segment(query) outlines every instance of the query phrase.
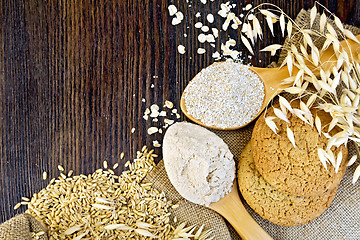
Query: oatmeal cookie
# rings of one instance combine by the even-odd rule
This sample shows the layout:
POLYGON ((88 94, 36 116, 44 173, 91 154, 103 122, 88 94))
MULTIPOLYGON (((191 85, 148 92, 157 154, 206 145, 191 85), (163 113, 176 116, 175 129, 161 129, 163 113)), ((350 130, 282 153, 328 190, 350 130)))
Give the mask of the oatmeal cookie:
MULTIPOLYGON (((346 170, 347 152, 347 148, 343 145, 336 149, 332 148, 336 157, 340 150, 343 157, 341 165, 337 174, 332 164, 328 164, 326 169, 320 161, 318 155, 318 148, 326 148, 328 140, 323 134, 320 136, 316 129, 292 114, 288 113, 289 123, 277 118, 274 121, 278 128, 277 135, 266 125, 264 112, 256 122, 252 136, 252 148, 255 165, 259 172, 269 184, 281 192, 297 196, 304 196, 306 197, 323 195, 337 187, 346 170), (287 126, 291 129, 295 137, 296 149, 287 137, 287 126)), ((326 126, 331 120, 330 116, 326 112, 312 110, 313 114, 317 114, 322 122, 322 126, 326 126)), ((273 108, 269 108, 266 113, 266 116, 275 116, 273 108)), ((290 104, 294 107, 298 107, 300 101, 294 101, 290 104)))
POLYGON ((305 224, 313 220, 324 212, 330 205, 336 193, 336 188, 335 188, 321 196, 309 197, 292 196, 278 191, 265 181, 264 179, 256 169, 252 155, 250 143, 243 150, 238 167, 238 183, 242 195, 250 207, 262 217, 276 224, 284 226, 293 226, 305 224))

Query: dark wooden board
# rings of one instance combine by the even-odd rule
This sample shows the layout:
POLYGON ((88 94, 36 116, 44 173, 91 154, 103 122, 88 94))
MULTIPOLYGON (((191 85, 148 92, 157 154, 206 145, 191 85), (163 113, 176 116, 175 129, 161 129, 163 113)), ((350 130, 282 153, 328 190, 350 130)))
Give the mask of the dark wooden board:
MULTIPOLYGON (((95 1, 75 0, 43 1, 37 0, 21 1, 1 0, 0 5, 0 223, 24 211, 24 206, 16 211, 12 209, 22 196, 30 196, 47 185, 48 181, 42 181, 42 172, 47 171, 50 178, 58 176, 57 165, 61 164, 67 171, 73 169, 75 174, 90 173, 101 166, 106 159, 111 167, 117 161, 120 165, 118 172, 120 173, 125 162, 133 157, 143 145, 151 146, 153 140, 160 138, 158 134, 149 136, 146 131, 153 123, 142 119, 145 108, 155 103, 161 106, 166 99, 173 101, 178 108, 181 93, 191 78, 200 70, 213 62, 210 52, 212 47, 205 45, 209 53, 201 56, 196 54, 196 49, 202 45, 195 39, 199 31, 193 27, 196 12, 200 11, 203 15, 208 13, 213 9, 218 9, 221 1, 216 0, 205 5, 195 0, 189 8, 185 0, 168 1, 164 0, 141 0, 95 1), (186 20, 178 26, 172 26, 167 9, 170 2, 175 4, 185 15, 186 20), (179 44, 183 44, 188 51, 183 55, 178 54, 176 49, 179 44), (120 160, 121 151, 125 153, 125 158, 120 160), (134 133, 130 132, 133 127, 137 129, 134 133), (142 98, 147 99, 144 104, 142 98)), ((359 24, 359 1, 329 0, 321 2, 348 23, 359 24)), ((261 46, 282 41, 281 36, 270 37, 270 33, 266 30, 263 42, 256 45, 256 54, 251 60, 252 64, 265 67, 270 61, 269 56, 258 52, 261 46)), ((274 0, 287 13, 294 18, 301 8, 309 9, 314 1, 300 0, 296 1, 274 0)), ((243 7, 251 1, 238 1, 237 13, 241 13, 243 7)), ((220 28, 219 20, 214 24, 220 28)), ((162 149, 155 149, 160 155, 162 149)), ((236 33, 232 38, 238 39, 236 33)))

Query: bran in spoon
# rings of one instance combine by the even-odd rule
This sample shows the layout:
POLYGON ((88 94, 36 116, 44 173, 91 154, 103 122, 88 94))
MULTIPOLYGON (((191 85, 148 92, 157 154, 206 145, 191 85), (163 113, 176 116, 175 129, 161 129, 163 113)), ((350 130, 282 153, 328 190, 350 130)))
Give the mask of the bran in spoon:
POLYGON ((189 114, 200 121, 207 126, 212 126, 222 128, 230 128, 244 125, 253 120, 260 110, 262 106, 265 97, 264 86, 257 74, 250 70, 249 67, 232 61, 227 61, 213 64, 199 72, 188 85, 184 91, 185 106, 189 114))

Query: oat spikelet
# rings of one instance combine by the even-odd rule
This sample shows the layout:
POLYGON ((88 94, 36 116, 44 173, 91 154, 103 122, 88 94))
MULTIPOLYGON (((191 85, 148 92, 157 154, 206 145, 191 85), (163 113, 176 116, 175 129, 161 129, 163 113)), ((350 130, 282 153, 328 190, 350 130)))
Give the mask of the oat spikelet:
POLYGON ((322 129, 321 122, 320 118, 316 115, 315 118, 315 126, 320 136, 321 136, 322 129))
POLYGON ((295 148, 297 148, 295 142, 295 140, 294 135, 292 131, 288 126, 287 129, 287 136, 290 141, 294 147, 295 148))
POLYGON ((360 176, 360 164, 359 164, 355 171, 353 177, 352 182, 354 185, 359 178, 360 176))
POLYGON ((342 23, 340 19, 336 16, 334 16, 334 20, 335 24, 339 29, 340 31, 344 33, 344 28, 342 23))
POLYGON ((286 62, 290 77, 292 75, 293 65, 293 57, 291 53, 289 51, 288 54, 285 60, 286 60, 286 62))
POLYGON ((257 18, 255 17, 253 20, 253 28, 256 30, 257 34, 258 35, 261 40, 263 35, 261 26, 257 18))
POLYGON ((314 5, 311 10, 310 13, 310 28, 311 28, 313 24, 316 17, 317 10, 316 5, 314 5))
POLYGON ((287 122, 288 124, 289 122, 289 121, 286 115, 286 113, 285 113, 279 109, 274 107, 273 107, 275 115, 279 118, 287 122))
POLYGON ((283 112, 284 112, 284 108, 288 109, 290 111, 288 112, 294 113, 293 108, 292 109, 291 105, 284 97, 280 96, 279 95, 279 100, 280 106, 283 112))
POLYGON ((312 94, 307 101, 306 106, 307 104, 308 108, 311 108, 317 98, 317 95, 316 94, 312 94))
POLYGON ((304 89, 297 87, 288 87, 290 88, 286 88, 285 91, 291 94, 301 94, 304 90, 304 89))
POLYGON ((277 134, 278 127, 276 125, 274 121, 273 123, 273 119, 275 119, 275 117, 266 117, 265 120, 265 122, 272 131, 276 134, 277 134))
POLYGON ((360 43, 360 42, 350 30, 344 29, 344 33, 346 37, 358 43, 360 43))
POLYGON ((278 16, 271 12, 267 10, 261 9, 259 10, 261 14, 262 13, 264 16, 268 17, 266 16, 271 16, 269 17, 273 18, 277 19, 278 17, 278 16))
POLYGON ((356 161, 358 156, 356 154, 352 156, 347 164, 347 166, 351 166, 354 162, 355 164, 355 160, 356 161))
POLYGON ((305 38, 303 38, 305 46, 308 45, 311 47, 315 47, 314 46, 313 42, 309 34, 305 32, 303 32, 303 37, 305 38))
POLYGON ((323 149, 319 148, 318 149, 318 156, 325 169, 327 170, 327 165, 328 159, 327 155, 328 155, 323 149))
POLYGON ((289 40, 291 38, 292 28, 293 28, 292 24, 293 23, 289 20, 287 24, 287 29, 289 40))
POLYGON ((316 65, 316 68, 319 64, 319 56, 315 49, 317 47, 313 46, 315 47, 311 48, 311 55, 312 61, 315 67, 316 65))
POLYGON ((304 122, 310 125, 311 125, 309 121, 304 117, 306 114, 305 112, 299 109, 294 109, 295 116, 296 116, 302 120, 304 122))
POLYGON ((339 151, 339 152, 336 159, 335 166, 335 173, 338 173, 338 169, 339 170, 342 159, 343 158, 342 151, 339 151))
POLYGON ((270 15, 266 15, 268 16, 266 17, 267 23, 272 34, 274 37, 273 27, 273 23, 272 19, 270 15))
POLYGON ((251 25, 252 24, 248 24, 247 26, 247 30, 246 33, 247 37, 251 40, 252 45, 254 45, 254 38, 253 31, 251 25))
POLYGON ((323 81, 318 81, 318 83, 322 89, 323 89, 328 92, 335 93, 335 89, 332 89, 330 86, 330 85, 323 81))
POLYGON ((284 14, 281 14, 280 19, 280 27, 282 32, 282 36, 284 36, 285 30, 285 19, 284 14))
POLYGON ((270 45, 260 50, 261 51, 269 51, 271 52, 271 56, 274 56, 275 55, 277 50, 281 49, 282 45, 278 44, 273 44, 271 45, 270 45))
POLYGON ((327 23, 327 29, 331 35, 335 37, 336 38, 337 38, 337 34, 335 30, 331 25, 330 23, 327 23))
POLYGON ((110 224, 104 227, 105 230, 123 230, 128 231, 126 230, 130 230, 134 229, 130 227, 125 224, 110 224))
POLYGON ((253 56, 254 54, 254 53, 250 44, 246 37, 245 37, 242 35, 241 34, 241 39, 243 43, 250 52, 253 56))
POLYGON ((197 231, 194 236, 195 239, 198 239, 200 237, 201 233, 202 232, 204 228, 204 223, 197 231))
POLYGON ((323 34, 325 27, 325 26, 327 22, 327 18, 325 12, 323 12, 320 18, 320 32, 322 32, 323 34))
POLYGON ((79 225, 74 225, 76 226, 73 226, 68 229, 63 233, 66 235, 70 235, 82 229, 83 228, 79 225))

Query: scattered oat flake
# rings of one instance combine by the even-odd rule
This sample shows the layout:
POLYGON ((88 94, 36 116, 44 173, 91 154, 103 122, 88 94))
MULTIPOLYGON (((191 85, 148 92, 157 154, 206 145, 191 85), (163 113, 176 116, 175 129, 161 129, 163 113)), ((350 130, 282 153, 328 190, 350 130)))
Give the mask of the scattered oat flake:
MULTIPOLYGON (((151 111, 158 111, 159 110, 159 106, 156 104, 154 104, 150 106, 151 111)), ((149 112, 150 114, 150 111, 149 112)))
POLYGON ((197 51, 198 54, 204 54, 206 51, 206 49, 202 48, 198 48, 197 51))
POLYGON ((214 21, 214 16, 212 14, 208 14, 207 16, 207 20, 209 23, 213 23, 214 21))
POLYGON ((159 116, 166 116, 166 111, 161 111, 159 114, 159 116))
POLYGON ((155 122, 158 122, 158 118, 155 118, 151 121, 155 122))
POLYGON ((135 128, 132 128, 131 131, 131 133, 134 133, 135 132, 135 128))
POLYGON ((202 3, 205 4, 207 3, 207 0, 201 0, 202 3))
POLYGON ((156 140, 154 141, 153 142, 153 146, 156 147, 161 147, 161 144, 156 140))
POLYGON ((253 5, 249 4, 245 6, 245 10, 248 11, 253 7, 251 6, 253 5))
POLYGON ((58 165, 58 170, 60 171, 64 171, 64 168, 60 165, 58 165))
POLYGON ((164 106, 170 109, 172 109, 174 105, 171 101, 167 100, 166 99, 165 104, 164 106))
POLYGON ((212 56, 212 57, 216 59, 220 58, 220 53, 217 51, 213 53, 212 56))
POLYGON ((175 17, 175 18, 172 19, 172 25, 177 25, 181 23, 181 19, 180 21, 179 19, 175 17))
POLYGON ((209 31, 209 27, 207 26, 202 26, 201 29, 203 32, 208 32, 209 31))
POLYGON ((218 36, 219 30, 216 28, 212 28, 212 31, 215 38, 219 37, 218 36))
POLYGON ((142 98, 142 102, 145 102, 146 101, 145 98, 142 98))
POLYGON ((162 129, 159 129, 158 131, 161 135, 163 133, 162 129))
POLYGON ((147 131, 149 135, 151 135, 159 131, 160 130, 156 127, 150 127, 147 131))
POLYGON ((198 23, 195 23, 194 27, 195 25, 195 28, 200 28, 204 25, 200 22, 196 22, 198 23))
POLYGON ((182 12, 178 11, 175 15, 177 16, 175 17, 181 21, 184 19, 184 16, 182 12))
POLYGON ((182 45, 178 45, 178 51, 180 54, 184 54, 185 52, 185 46, 182 45))
POLYGON ((198 12, 195 14, 195 18, 196 16, 197 18, 201 16, 201 14, 202 13, 198 12))
POLYGON ((151 84, 151 88, 154 88, 154 84, 151 84))
POLYGON ((169 124, 167 125, 172 125, 174 122, 174 120, 166 119, 164 119, 164 123, 169 124))
POLYGON ((208 34, 207 36, 206 34, 206 41, 210 43, 215 42, 215 39, 213 35, 212 34, 208 34))
POLYGON ((231 28, 236 29, 234 30, 238 29, 238 24, 234 23, 231 25, 231 28))
POLYGON ((174 5, 169 5, 168 8, 170 16, 172 16, 176 14, 177 10, 176 6, 174 5))
POLYGON ((204 43, 206 40, 206 35, 202 33, 198 35, 198 40, 200 43, 204 43))

